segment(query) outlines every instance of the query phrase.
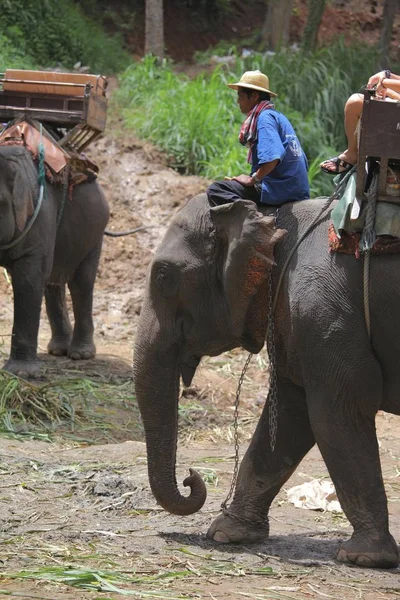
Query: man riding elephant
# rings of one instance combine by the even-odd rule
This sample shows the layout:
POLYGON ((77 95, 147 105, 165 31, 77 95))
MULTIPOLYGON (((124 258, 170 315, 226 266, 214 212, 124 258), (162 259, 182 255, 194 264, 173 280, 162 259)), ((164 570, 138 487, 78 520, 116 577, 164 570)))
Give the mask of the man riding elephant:
POLYGON ((269 89, 269 78, 258 70, 245 72, 238 83, 227 84, 232 89, 237 90, 237 100, 241 112, 247 115, 239 133, 239 142, 249 148, 248 161, 251 165, 251 175, 242 174, 232 177, 227 177, 210 185, 207 192, 211 205, 218 205, 242 199, 250 200, 262 204, 279 206, 286 202, 307 199, 310 194, 307 172, 307 160, 294 129, 288 119, 281 113, 276 110, 270 98, 278 95, 269 89))

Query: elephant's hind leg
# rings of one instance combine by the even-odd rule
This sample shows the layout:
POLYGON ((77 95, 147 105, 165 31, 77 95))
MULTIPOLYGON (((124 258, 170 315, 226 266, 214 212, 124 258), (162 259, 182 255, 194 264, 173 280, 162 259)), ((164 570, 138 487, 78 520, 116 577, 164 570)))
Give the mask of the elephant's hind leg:
POLYGON ((364 377, 359 376, 357 386, 348 382, 342 385, 347 397, 326 399, 329 393, 325 390, 310 400, 310 418, 318 445, 331 476, 344 511, 354 529, 352 537, 340 547, 337 556, 338 561, 367 567, 388 568, 396 567, 399 563, 398 546, 389 532, 387 502, 381 470, 378 445, 375 427, 375 419, 374 398, 379 398, 379 388, 381 379, 377 368, 371 365, 364 377))
POLYGON ((210 526, 207 536, 218 542, 225 543, 233 542, 242 543, 259 542, 269 535, 268 513, 270 505, 281 488, 293 473, 299 463, 315 442, 309 423, 304 391, 293 385, 287 380, 278 378, 278 425, 275 450, 271 452, 269 430, 269 412, 268 405, 265 406, 253 438, 241 464, 233 502, 226 513, 221 514, 210 526))
POLYGON ((45 292, 46 308, 47 313, 52 333, 51 339, 48 345, 48 352, 53 355, 58 356, 62 356, 67 355, 72 336, 72 328, 69 317, 66 303, 65 284, 60 285, 47 285, 45 292))
POLYGON ((102 239, 86 258, 82 262, 69 282, 69 287, 72 299, 75 322, 71 344, 68 351, 68 356, 75 360, 95 358, 96 348, 93 340, 94 330, 92 314, 93 302, 93 293, 97 270, 101 252, 102 239))

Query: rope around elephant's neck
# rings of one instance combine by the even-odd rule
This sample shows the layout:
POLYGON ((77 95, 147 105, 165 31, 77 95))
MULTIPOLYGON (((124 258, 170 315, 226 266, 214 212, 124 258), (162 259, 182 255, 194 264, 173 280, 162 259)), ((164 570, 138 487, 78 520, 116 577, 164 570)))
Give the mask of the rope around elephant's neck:
POLYGON ((376 173, 368 191, 363 194, 367 202, 366 215, 366 220, 359 246, 360 251, 364 254, 363 271, 363 287, 364 309, 364 316, 369 340, 371 340, 371 329, 370 306, 369 298, 370 276, 370 261, 371 251, 376 240, 376 236, 375 223, 377 206, 378 192, 378 177, 376 173))

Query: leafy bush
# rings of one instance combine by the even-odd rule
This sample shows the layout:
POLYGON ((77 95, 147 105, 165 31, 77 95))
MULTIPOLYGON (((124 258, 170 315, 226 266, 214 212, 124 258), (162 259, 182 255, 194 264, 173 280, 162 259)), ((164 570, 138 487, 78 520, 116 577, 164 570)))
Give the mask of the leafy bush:
POLYGON ((26 56, 19 46, 15 46, 10 39, 0 33, 0 71, 4 71, 6 67, 11 68, 24 68, 29 69, 34 67, 34 63, 31 58, 26 56))
POLYGON ((175 74, 167 60, 159 64, 151 56, 131 66, 121 75, 120 87, 115 99, 122 112, 126 126, 136 131, 137 135, 151 140, 170 155, 172 165, 183 172, 201 174, 211 179, 250 171, 246 160, 246 151, 238 142, 238 135, 243 116, 237 108, 235 95, 225 84, 237 80, 244 71, 259 69, 270 77, 271 89, 279 94, 275 107, 285 114, 293 124, 308 158, 310 166, 309 179, 313 195, 328 195, 332 189, 332 180, 319 171, 318 163, 346 147, 343 120, 344 105, 349 95, 366 83, 376 64, 376 49, 368 47, 347 47, 340 41, 335 45, 318 51, 312 55, 287 50, 275 55, 255 53, 244 59, 237 57, 233 67, 217 67, 211 75, 204 73, 191 80, 185 76, 175 74))
POLYGON ((71 68, 77 61, 89 67, 91 71, 108 73, 117 71, 126 67, 129 61, 128 55, 122 48, 121 40, 117 37, 112 38, 105 35, 101 27, 88 20, 77 5, 71 0, 2 0, 2 9, 0 13, 0 30, 8 41, 8 46, 18 49, 15 57, 6 55, 4 59, 12 59, 3 66, 7 67, 15 66, 19 56, 27 56, 26 62, 32 61, 35 65, 46 67, 53 65, 60 65, 66 68, 71 68))

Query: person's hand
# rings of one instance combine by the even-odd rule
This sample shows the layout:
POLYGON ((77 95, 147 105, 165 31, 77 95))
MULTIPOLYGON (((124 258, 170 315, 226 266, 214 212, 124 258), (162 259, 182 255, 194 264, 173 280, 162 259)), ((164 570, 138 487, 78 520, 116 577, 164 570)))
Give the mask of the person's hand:
POLYGON ((247 187, 254 186, 254 182, 251 176, 250 175, 242 174, 241 175, 230 178, 237 181, 247 187))
POLYGON ((382 82, 384 78, 382 78, 378 83, 376 87, 376 93, 379 97, 384 98, 386 97, 387 93, 387 88, 383 86, 383 84, 382 82))
POLYGON ((379 85, 381 85, 382 80, 384 79, 386 75, 385 71, 382 71, 377 73, 370 77, 368 81, 367 88, 370 89, 375 86, 377 86, 377 90, 379 85))

